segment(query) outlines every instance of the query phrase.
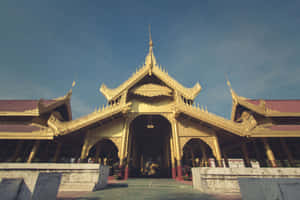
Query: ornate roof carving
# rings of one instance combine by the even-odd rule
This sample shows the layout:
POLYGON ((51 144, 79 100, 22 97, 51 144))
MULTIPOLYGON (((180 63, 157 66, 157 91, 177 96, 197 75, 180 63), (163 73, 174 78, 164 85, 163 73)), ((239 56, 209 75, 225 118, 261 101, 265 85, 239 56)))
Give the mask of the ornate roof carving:
POLYGON ((139 86, 133 89, 131 92, 137 95, 149 97, 162 96, 171 96, 172 92, 172 90, 167 87, 156 84, 146 84, 139 86))

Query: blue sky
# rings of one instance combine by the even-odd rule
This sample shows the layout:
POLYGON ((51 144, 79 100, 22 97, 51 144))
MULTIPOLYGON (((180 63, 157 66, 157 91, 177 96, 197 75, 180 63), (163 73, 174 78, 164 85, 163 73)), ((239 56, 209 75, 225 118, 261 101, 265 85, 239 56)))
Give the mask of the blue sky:
POLYGON ((21 1, 5 0, 0 2, 0 99, 26 99, 53 98, 65 95, 71 87, 73 80, 77 81, 72 96, 72 110, 74 118, 87 114, 107 102, 98 89, 103 82, 110 88, 116 87, 129 78, 143 62, 148 50, 148 24, 152 24, 152 35, 157 62, 167 69, 170 75, 186 87, 192 87, 198 80, 203 89, 195 100, 210 111, 229 119, 231 110, 231 97, 226 82, 227 75, 238 95, 251 98, 274 99, 300 99, 300 1, 216 1, 212 0, 200 1, 101 1, 68 0, 64 1, 21 1))

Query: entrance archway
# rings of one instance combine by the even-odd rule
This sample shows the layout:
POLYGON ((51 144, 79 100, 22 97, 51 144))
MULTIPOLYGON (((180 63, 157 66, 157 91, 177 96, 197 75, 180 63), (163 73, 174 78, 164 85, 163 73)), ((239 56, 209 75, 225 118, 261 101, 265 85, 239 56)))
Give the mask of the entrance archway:
POLYGON ((116 146, 111 140, 107 139, 102 139, 93 146, 90 150, 88 156, 93 162, 112 166, 113 164, 117 163, 119 159, 118 156, 118 150, 116 146))
POLYGON ((216 159, 213 155, 211 148, 204 142, 200 139, 196 138, 193 138, 186 143, 183 148, 183 155, 182 160, 184 168, 184 172, 185 176, 191 176, 191 168, 194 167, 209 167, 213 165, 216 166, 217 164, 215 163, 216 159))
POLYGON ((152 177, 167 178, 171 177, 170 145, 171 131, 171 125, 167 119, 159 115, 141 115, 136 118, 131 122, 130 127, 130 141, 131 145, 129 157, 129 177, 152 177))
POLYGON ((90 150, 88 156, 88 162, 97 163, 99 163, 103 165, 108 165, 110 168, 110 176, 116 174, 118 170, 119 162, 118 153, 118 149, 114 143, 114 142, 109 139, 102 139, 96 143, 90 150))

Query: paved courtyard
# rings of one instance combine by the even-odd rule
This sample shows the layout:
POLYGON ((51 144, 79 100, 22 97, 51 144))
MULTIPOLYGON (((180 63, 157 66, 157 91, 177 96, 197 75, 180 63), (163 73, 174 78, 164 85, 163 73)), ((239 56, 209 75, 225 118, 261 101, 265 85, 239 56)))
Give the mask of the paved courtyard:
POLYGON ((186 184, 175 181, 171 179, 130 179, 127 181, 109 184, 108 187, 102 190, 84 194, 80 194, 76 197, 72 195, 68 197, 58 198, 61 200, 69 200, 73 199, 86 200, 114 200, 118 199, 127 200, 138 200, 142 199, 149 200, 196 200, 219 200, 223 199, 232 200, 239 200, 241 199, 239 195, 210 195, 202 193, 197 190, 193 189, 191 185, 186 184))

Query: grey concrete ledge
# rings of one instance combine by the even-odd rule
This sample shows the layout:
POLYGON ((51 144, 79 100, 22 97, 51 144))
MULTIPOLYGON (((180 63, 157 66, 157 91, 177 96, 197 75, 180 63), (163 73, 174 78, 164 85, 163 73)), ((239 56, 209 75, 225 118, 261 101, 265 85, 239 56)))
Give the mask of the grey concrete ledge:
POLYGON ((271 178, 275 179, 282 178, 286 178, 291 179, 300 178, 300 168, 204 168, 192 168, 193 183, 193 187, 203 192, 208 193, 222 193, 226 192, 233 193, 239 193, 240 189, 238 180, 241 178, 260 178, 258 179, 267 178, 271 178))
POLYGON ((262 175, 260 176, 269 175, 281 175, 285 176, 292 175, 292 176, 299 175, 300 177, 300 168, 214 168, 203 167, 199 168, 192 168, 198 171, 203 175, 211 175, 216 176, 220 175, 225 176, 245 176, 262 175))
POLYGON ((99 170, 100 166, 100 164, 80 163, 0 163, 0 170, 76 170, 74 169, 81 170, 99 170))

